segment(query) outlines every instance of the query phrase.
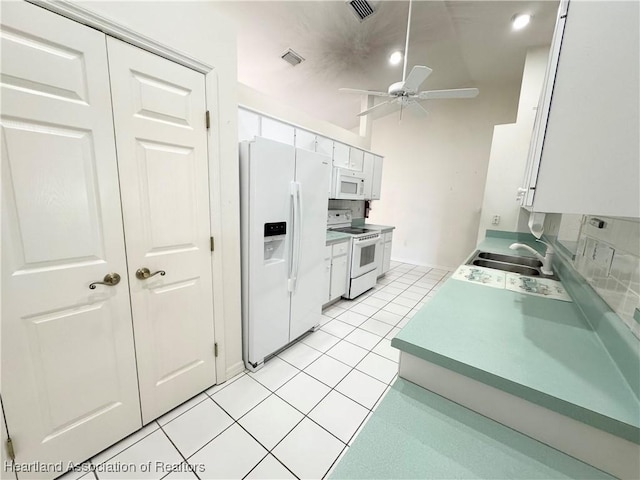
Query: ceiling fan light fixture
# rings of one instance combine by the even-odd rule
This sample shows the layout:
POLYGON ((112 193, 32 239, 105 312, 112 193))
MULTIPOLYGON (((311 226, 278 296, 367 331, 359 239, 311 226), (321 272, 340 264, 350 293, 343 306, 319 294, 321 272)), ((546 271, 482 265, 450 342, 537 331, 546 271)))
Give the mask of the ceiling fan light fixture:
POLYGON ((398 65, 403 59, 403 53, 400 51, 394 51, 389 57, 389 63, 392 65, 398 65))
POLYGON ((512 19, 512 26, 513 30, 520 30, 527 26, 530 22, 532 17, 530 14, 516 14, 512 19))

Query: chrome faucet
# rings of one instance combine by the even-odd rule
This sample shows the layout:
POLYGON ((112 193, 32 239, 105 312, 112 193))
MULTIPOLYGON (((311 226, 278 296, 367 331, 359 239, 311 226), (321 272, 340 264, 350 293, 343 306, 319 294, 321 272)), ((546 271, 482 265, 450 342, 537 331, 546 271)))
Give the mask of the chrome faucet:
POLYGON ((555 253, 554 248, 549 244, 540 240, 535 240, 546 245, 546 251, 544 257, 534 249, 528 245, 521 243, 515 243, 511 244, 509 248, 513 250, 524 249, 530 252, 536 256, 542 263, 541 272, 546 275, 553 275, 552 264, 555 253))

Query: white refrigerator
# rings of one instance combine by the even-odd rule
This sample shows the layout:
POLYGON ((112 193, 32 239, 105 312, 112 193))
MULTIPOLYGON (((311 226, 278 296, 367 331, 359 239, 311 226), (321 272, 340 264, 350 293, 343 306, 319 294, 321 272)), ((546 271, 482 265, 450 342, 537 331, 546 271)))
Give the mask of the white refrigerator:
POLYGON ((323 299, 324 261, 328 199, 327 185, 331 168, 331 157, 256 136, 254 140, 240 143, 242 278, 243 355, 247 368, 254 370, 261 368, 265 359, 319 324, 323 299))

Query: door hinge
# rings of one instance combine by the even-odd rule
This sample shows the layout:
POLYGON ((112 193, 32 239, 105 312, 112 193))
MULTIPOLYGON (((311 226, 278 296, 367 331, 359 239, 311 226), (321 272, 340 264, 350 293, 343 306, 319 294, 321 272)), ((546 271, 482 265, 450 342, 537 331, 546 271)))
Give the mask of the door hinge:
POLYGON ((213 253, 214 249, 214 237, 210 237, 210 249, 213 253))
POLYGON ((8 455, 11 460, 15 460, 15 453, 13 443, 11 438, 7 438, 6 442, 7 452, 8 455))
POLYGON ((207 130, 208 129, 210 128, 210 113, 207 109, 205 116, 205 120, 207 130))
POLYGON ((214 343, 214 356, 217 357, 218 357, 218 343, 216 343, 218 342, 214 343))

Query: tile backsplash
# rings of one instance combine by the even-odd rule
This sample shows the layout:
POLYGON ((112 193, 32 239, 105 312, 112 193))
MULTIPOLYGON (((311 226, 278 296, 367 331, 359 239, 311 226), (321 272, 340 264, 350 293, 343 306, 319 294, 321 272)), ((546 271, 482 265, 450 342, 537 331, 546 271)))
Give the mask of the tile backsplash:
POLYGON ((351 210, 352 214, 352 219, 364 219, 364 210, 365 202, 358 200, 345 200, 329 199, 328 209, 347 209, 351 210))
POLYGON ((640 220, 624 218, 600 217, 584 215, 579 233, 573 266, 587 281, 602 298, 617 314, 632 331, 640 340, 640 324, 637 319, 636 309, 640 307, 640 220))

